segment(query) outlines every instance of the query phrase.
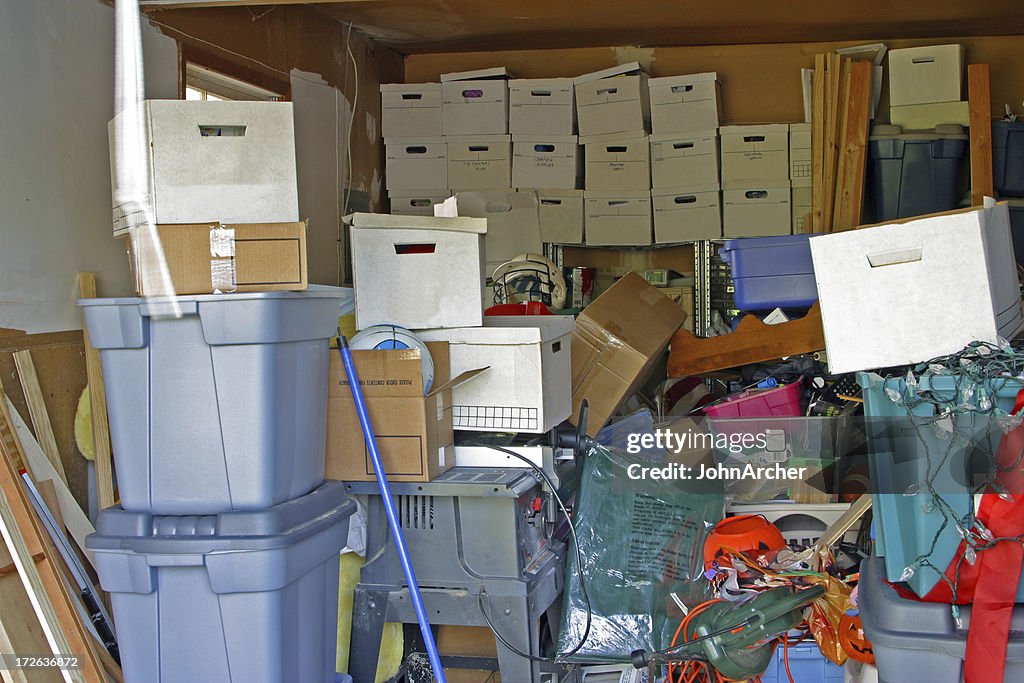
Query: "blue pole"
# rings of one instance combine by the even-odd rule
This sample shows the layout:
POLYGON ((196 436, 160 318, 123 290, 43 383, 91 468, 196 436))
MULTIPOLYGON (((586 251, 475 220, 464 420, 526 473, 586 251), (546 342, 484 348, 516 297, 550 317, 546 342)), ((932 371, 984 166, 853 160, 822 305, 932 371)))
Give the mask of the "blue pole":
POLYGON ((363 395, 347 340, 338 330, 339 348, 361 426, 374 469, 379 489, 410 593, 435 679, 439 683, 446 683, 444 671, 415 576, 383 466, 363 395))

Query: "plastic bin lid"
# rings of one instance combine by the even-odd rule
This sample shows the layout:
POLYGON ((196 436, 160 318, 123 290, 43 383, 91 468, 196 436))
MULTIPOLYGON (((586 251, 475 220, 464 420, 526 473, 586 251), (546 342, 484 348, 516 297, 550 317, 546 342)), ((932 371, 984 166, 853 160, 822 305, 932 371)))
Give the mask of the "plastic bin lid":
POLYGON ((720 258, 726 262, 730 262, 731 252, 748 249, 783 247, 796 247, 802 245, 809 251, 809 238, 821 234, 802 234, 794 235, 726 239, 719 251, 720 258))
POLYGON ((931 130, 904 132, 902 126, 891 124, 878 124, 871 129, 869 140, 899 139, 908 140, 967 139, 967 134, 963 126, 956 124, 941 124, 931 130))
POLYGON ((290 546, 350 517, 356 510, 355 502, 348 499, 343 481, 327 481, 309 494, 264 510, 252 511, 235 511, 205 516, 160 516, 145 512, 130 512, 118 507, 104 509, 97 517, 96 533, 87 537, 86 546, 92 550, 125 550, 149 554, 201 554, 215 551, 236 550, 264 550, 290 546))
MULTIPOLYGON (((244 292, 238 293, 190 295, 177 295, 177 303, 184 309, 194 309, 194 304, 206 302, 218 302, 262 299, 266 300, 277 299, 346 299, 352 296, 351 288, 322 285, 309 285, 307 290, 295 291, 244 292)), ((149 308, 162 312, 170 308, 170 302, 159 297, 114 297, 112 298, 90 298, 77 300, 77 305, 83 307, 119 305, 141 305, 144 310, 143 315, 147 315, 149 308)))

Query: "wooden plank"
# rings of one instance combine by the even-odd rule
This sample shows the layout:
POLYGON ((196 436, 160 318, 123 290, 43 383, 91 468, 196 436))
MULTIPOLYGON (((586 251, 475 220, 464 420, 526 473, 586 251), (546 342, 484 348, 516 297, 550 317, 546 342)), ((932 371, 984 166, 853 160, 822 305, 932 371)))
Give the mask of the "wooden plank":
POLYGON ((10 401, 9 397, 1 397, 0 402, 0 409, 6 409, 7 419, 19 441, 20 450, 30 474, 35 481, 52 480, 56 492, 60 511, 63 518, 65 527, 88 561, 94 565, 92 552, 85 547, 85 538, 96 530, 69 489, 57 477, 55 472, 18 412, 10 401))
MULTIPOLYGON (((99 352, 91 344, 83 322, 83 329, 87 376, 89 389, 94 443, 94 457, 96 468, 98 501, 100 509, 110 507, 116 504, 113 483, 113 469, 104 383, 99 352)), ((95 298, 97 293, 94 273, 79 272, 78 279, 81 298, 95 298)))
POLYGON ((54 557, 56 553, 48 542, 19 477, 16 462, 21 460, 21 446, 13 429, 6 396, 0 393, 0 496, 0 530, 15 562, 27 593, 46 635, 53 655, 78 655, 81 668, 60 672, 66 681, 93 683, 105 683, 106 678, 91 642, 92 638, 85 627, 73 594, 61 575, 54 557), (31 546, 43 547, 44 558, 40 561, 34 561, 31 546))
POLYGON ((833 222, 837 159, 837 153, 839 126, 839 105, 843 80, 843 58, 837 54, 829 53, 829 80, 827 88, 826 99, 825 157, 823 207, 823 227, 824 231, 830 231, 833 222))
POLYGON ((844 111, 838 169, 838 176, 836 200, 837 206, 834 219, 833 230, 840 231, 852 229, 862 224, 870 112, 872 93, 873 63, 865 61, 855 61, 850 66, 844 111))
POLYGON ((22 350, 14 353, 14 359, 28 406, 34 434, 45 454, 63 481, 67 484, 67 479, 49 418, 48 412, 30 350, 22 350))
MULTIPOLYGON (((19 575, 12 573, 0 577, 0 651, 5 653, 42 654, 49 652, 49 647, 41 626, 37 618, 19 575)), ((64 679, 56 669, 41 669, 32 671, 22 670, 9 670, 10 678, 4 679, 13 683, 56 683, 64 679)))
POLYGON ((42 393, 45 399, 50 421, 62 461, 68 485, 83 509, 87 508, 90 477, 88 463, 80 454, 74 435, 74 419, 80 396, 86 385, 86 368, 81 329, 63 332, 23 335, 16 337, 0 337, 0 383, 19 413, 28 419, 30 415, 13 355, 17 351, 30 349, 42 393))
POLYGON ((970 131, 970 151, 971 197, 973 206, 982 206, 984 197, 994 195, 991 131, 990 69, 988 64, 970 64, 968 68, 968 91, 970 131))
POLYGON ((809 232, 821 232, 822 220, 822 215, 824 172, 824 124, 825 108, 826 56, 818 53, 815 57, 815 68, 812 83, 812 120, 812 207, 810 228, 809 232))

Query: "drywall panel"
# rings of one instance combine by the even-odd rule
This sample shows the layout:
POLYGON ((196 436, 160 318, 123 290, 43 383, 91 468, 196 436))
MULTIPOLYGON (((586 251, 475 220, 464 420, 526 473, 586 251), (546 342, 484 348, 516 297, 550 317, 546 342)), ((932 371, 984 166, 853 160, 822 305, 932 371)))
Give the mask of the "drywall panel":
MULTIPOLYGON (((0 91, 5 95, 0 111, 0 140, 4 141, 0 162, 0 326, 42 332, 80 327, 80 317, 75 305, 77 271, 95 271, 101 295, 130 294, 128 261, 121 241, 111 238, 111 210, 107 123, 113 116, 113 8, 94 0, 5 0, 0 3, 0 91)), ((143 37, 148 97, 173 98, 177 93, 177 49, 174 41, 144 24, 143 37)))
POLYGON ((342 232, 341 213, 344 195, 339 193, 347 181, 347 131, 351 115, 351 108, 348 100, 335 88, 327 84, 319 75, 295 69, 291 74, 291 92, 294 109, 297 174, 298 179, 300 215, 308 221, 307 244, 309 277, 311 282, 336 283, 344 279, 339 276, 339 242, 342 232))
MULTIPOLYGON (((658 47, 644 51, 652 77, 716 71, 721 81, 725 121, 731 123, 803 121, 800 69, 813 67, 814 54, 839 47, 881 41, 893 48, 956 42, 965 45, 967 63, 989 63, 991 67, 993 112, 1002 112, 1004 103, 1008 103, 1021 114, 1021 94, 1024 90, 1024 71, 1018 67, 1024 60, 1024 36, 996 36, 964 38, 892 39, 868 35, 861 41, 670 47, 658 47)), ((418 54, 408 55, 405 66, 405 82, 436 81, 441 73, 504 65, 521 78, 567 77, 598 70, 636 59, 635 51, 621 48, 576 48, 570 49, 418 54)), ((879 108, 884 117, 888 109, 887 89, 883 87, 883 98, 879 108)))
POLYGON ((344 186, 367 195, 371 210, 381 209, 385 151, 381 140, 379 84, 403 81, 403 57, 309 7, 279 6, 256 9, 234 7, 150 12, 147 16, 167 34, 181 41, 184 53, 205 53, 217 59, 216 68, 233 70, 238 75, 259 83, 258 77, 289 84, 296 111, 300 212, 309 219, 309 282, 329 284, 339 283, 338 215, 345 197, 344 186), (351 129, 351 172, 346 171, 349 111, 354 112, 351 129))

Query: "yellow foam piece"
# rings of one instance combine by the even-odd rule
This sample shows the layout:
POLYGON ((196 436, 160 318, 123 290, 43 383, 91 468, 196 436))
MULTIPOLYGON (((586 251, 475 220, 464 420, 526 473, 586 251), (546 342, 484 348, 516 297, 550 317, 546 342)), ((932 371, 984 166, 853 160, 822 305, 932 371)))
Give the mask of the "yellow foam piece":
MULTIPOLYGON (((337 646, 336 670, 345 673, 348 669, 354 595, 354 588, 359 583, 360 570, 364 562, 363 558, 354 553, 345 553, 340 558, 337 646)), ((385 623, 383 631, 377 667, 376 683, 382 683, 396 676, 402 661, 404 646, 404 637, 401 623, 385 623)))
POLYGON ((93 433, 91 411, 90 392, 87 384, 79 399, 74 420, 74 434, 77 447, 81 454, 88 460, 93 461, 95 457, 94 438, 93 433))

